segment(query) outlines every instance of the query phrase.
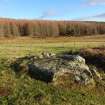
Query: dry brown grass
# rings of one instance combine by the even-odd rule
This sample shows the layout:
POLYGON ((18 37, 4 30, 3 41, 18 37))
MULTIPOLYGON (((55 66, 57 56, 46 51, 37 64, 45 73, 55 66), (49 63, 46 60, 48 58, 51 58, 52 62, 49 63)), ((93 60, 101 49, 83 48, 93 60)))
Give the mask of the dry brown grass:
POLYGON ((97 35, 95 36, 88 36, 74 37, 70 36, 72 37, 51 37, 43 38, 39 38, 35 37, 37 38, 29 37, 16 37, 12 38, 14 37, 10 38, 6 38, 2 37, 0 39, 0 44, 4 43, 2 44, 7 43, 16 43, 14 44, 19 43, 40 43, 38 44, 43 43, 53 43, 66 42, 64 43, 69 42, 105 42, 105 35, 97 35))

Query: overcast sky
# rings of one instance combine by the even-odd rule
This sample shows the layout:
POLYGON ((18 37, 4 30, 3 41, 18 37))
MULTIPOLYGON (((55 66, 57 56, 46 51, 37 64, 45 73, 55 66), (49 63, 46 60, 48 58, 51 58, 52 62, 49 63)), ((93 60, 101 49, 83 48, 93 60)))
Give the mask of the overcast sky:
POLYGON ((64 20, 88 20, 101 21, 105 21, 105 0, 0 0, 0 17, 10 18, 25 19, 45 19, 64 20))

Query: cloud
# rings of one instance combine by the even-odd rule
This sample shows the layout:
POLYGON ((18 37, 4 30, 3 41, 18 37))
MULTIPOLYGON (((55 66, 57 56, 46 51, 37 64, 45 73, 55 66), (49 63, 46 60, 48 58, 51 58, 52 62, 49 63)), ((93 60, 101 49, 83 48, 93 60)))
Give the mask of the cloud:
POLYGON ((40 17, 38 18, 42 19, 47 18, 53 16, 57 15, 56 14, 56 12, 52 10, 48 10, 50 11, 44 11, 40 17))
POLYGON ((76 21, 88 21, 93 20, 93 21, 97 20, 97 19, 101 21, 101 20, 105 20, 105 13, 99 13, 101 14, 91 15, 93 16, 82 17, 74 19, 71 20, 76 21))
POLYGON ((97 5, 105 5, 105 0, 87 0, 86 3, 88 5, 94 6, 97 5))
POLYGON ((103 13, 99 14, 91 17, 96 18, 105 18, 105 13, 103 13))

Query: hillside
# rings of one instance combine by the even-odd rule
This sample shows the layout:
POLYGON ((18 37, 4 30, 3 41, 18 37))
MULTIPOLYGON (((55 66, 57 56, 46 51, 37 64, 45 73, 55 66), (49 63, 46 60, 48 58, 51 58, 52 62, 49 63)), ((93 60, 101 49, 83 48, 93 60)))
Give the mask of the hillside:
POLYGON ((41 37, 47 37, 64 36, 82 36, 91 35, 95 35, 99 34, 100 35, 105 34, 105 23, 103 22, 92 22, 86 21, 82 22, 76 21, 55 21, 39 20, 23 20, 9 19, 5 19, 1 18, 0 21, 0 36, 3 37, 7 37, 24 36, 41 37))

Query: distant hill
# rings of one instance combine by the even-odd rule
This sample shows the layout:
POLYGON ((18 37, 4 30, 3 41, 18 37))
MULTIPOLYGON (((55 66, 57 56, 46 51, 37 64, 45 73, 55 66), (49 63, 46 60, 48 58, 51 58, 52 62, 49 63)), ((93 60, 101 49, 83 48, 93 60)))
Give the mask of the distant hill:
POLYGON ((85 22, 77 21, 56 21, 40 20, 20 20, 12 19, 0 18, 0 37, 7 37, 20 36, 24 36, 41 37, 48 37, 52 36, 50 37, 61 36, 81 36, 90 35, 94 35, 101 34, 99 35, 105 34, 105 22, 95 22, 83 21, 85 22))

